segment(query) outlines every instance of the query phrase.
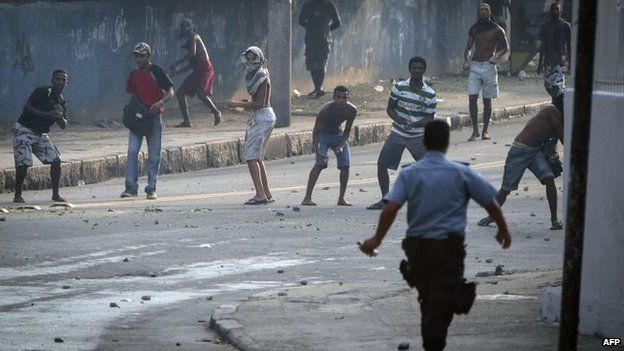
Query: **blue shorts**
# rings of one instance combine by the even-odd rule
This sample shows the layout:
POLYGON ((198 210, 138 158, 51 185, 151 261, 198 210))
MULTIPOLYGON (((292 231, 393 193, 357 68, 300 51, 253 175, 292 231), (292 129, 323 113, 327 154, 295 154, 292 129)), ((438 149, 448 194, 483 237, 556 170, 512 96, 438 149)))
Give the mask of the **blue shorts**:
POLYGON ((534 174, 539 181, 543 183, 544 179, 549 177, 553 177, 553 173, 544 153, 541 148, 531 147, 514 142, 511 147, 506 158, 502 185, 501 188, 506 191, 510 192, 517 189, 525 170, 528 169, 534 174))
POLYGON ((350 150, 347 142, 346 141, 342 152, 336 152, 336 148, 341 144, 343 136, 341 132, 337 134, 320 134, 319 139, 319 149, 316 155, 316 160, 315 165, 324 168, 328 167, 328 152, 330 148, 333 150, 336 157, 338 169, 350 166, 350 150))

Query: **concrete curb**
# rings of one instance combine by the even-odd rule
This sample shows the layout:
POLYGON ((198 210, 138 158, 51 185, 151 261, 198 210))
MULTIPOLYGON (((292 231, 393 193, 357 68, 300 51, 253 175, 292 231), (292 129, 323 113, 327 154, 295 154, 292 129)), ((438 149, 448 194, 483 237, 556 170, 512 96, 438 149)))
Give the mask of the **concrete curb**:
MULTIPOLYGON (((244 163, 244 139, 213 141, 180 147, 171 148, 163 150, 159 174, 170 174, 236 165, 244 163)), ((114 178, 125 176, 126 155, 122 154, 92 159, 64 162, 62 168, 61 187, 76 186, 81 179, 86 185, 101 182, 114 178)), ((312 131, 297 131, 288 133, 273 134, 270 139, 266 155, 268 160, 311 154, 312 131)), ((391 123, 377 123, 355 126, 349 141, 352 146, 360 146, 384 141, 391 128, 391 123)), ((49 166, 36 166, 29 169, 24 188, 31 190, 51 189, 49 166)), ((527 114, 534 113, 550 103, 540 103, 504 108, 492 111, 497 120, 516 118, 527 114)), ((0 192, 13 192, 15 185, 15 169, 10 169, 0 170, 0 192)), ((438 117, 447 120, 452 130, 470 126, 471 122, 469 116, 464 114, 438 117)), ((142 151, 139 155, 139 176, 146 176, 145 162, 148 156, 142 151)))
POLYGON ((243 333, 243 327, 233 316, 238 305, 221 305, 216 308, 210 320, 210 328, 216 331, 218 335, 241 351, 261 351, 260 349, 253 347, 254 343, 250 338, 243 333))

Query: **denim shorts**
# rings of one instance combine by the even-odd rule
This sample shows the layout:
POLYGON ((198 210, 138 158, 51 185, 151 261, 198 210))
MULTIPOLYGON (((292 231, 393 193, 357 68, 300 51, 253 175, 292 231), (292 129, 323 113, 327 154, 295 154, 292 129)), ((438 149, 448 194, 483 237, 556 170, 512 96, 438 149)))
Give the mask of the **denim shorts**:
POLYGON ((536 177, 539 181, 543 183, 544 179, 548 177, 553 177, 553 173, 542 149, 540 148, 527 146, 514 142, 511 147, 506 158, 502 185, 501 188, 509 192, 518 189, 518 185, 526 169, 529 169, 536 177))
POLYGON ((316 155, 316 160, 315 165, 325 168, 328 166, 328 152, 330 148, 333 150, 336 157, 337 163, 337 168, 350 167, 350 150, 347 142, 346 141, 342 152, 336 152, 336 150, 341 143, 343 136, 341 132, 337 134, 320 134, 319 139, 319 149, 316 155))

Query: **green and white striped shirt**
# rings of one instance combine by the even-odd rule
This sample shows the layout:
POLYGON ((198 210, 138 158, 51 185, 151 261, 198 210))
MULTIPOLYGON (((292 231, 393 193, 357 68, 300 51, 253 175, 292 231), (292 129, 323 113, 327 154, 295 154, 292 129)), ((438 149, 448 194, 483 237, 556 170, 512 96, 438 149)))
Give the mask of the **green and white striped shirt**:
POLYGON ((392 132, 404 137, 410 138, 421 137, 424 133, 424 120, 427 114, 435 114, 435 110, 437 105, 436 94, 432 88, 423 82, 421 90, 413 91, 410 85, 410 79, 399 82, 392 87, 389 99, 395 101, 399 101, 395 110, 400 117, 411 122, 418 122, 414 128, 406 129, 405 126, 396 122, 393 123, 392 132))

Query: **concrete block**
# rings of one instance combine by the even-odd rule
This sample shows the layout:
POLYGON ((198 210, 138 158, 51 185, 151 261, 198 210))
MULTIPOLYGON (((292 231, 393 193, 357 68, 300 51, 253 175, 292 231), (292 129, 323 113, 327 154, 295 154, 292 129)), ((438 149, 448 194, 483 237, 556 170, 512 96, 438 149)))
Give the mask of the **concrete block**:
POLYGON ((546 287, 542 289, 541 302, 541 316, 544 321, 551 323, 555 323, 560 321, 561 297, 561 286, 556 287, 546 287))
MULTIPOLYGON (((184 172, 184 161, 182 155, 182 151, 180 147, 176 148, 167 149, 167 157, 169 166, 173 173, 179 173, 184 172)), ((147 158, 147 154, 144 156, 147 158)))
POLYGON ((0 193, 6 192, 5 188, 6 186, 6 179, 5 174, 3 170, 0 170, 0 193))
POLYGON ((243 138, 239 138, 238 140, 237 138, 238 150, 238 154, 240 159, 242 163, 245 163, 246 161, 245 154, 244 156, 245 144, 245 139, 243 138))
POLYGON ((4 170, 5 182, 5 187, 4 185, 5 192, 13 192, 15 189, 15 169, 6 169, 4 170))
POLYGON ((119 154, 117 155, 116 155, 119 166, 121 171, 121 177, 125 177, 125 174, 127 166, 127 154, 119 154))
POLYGON ((239 164, 242 162, 239 153, 239 140, 229 140, 227 141, 220 141, 210 142, 206 144, 206 153, 207 167, 224 167, 239 164))
POLYGON ((161 153, 161 158, 159 170, 159 174, 170 174, 175 172, 169 163, 169 160, 167 156, 168 155, 167 150, 162 150, 161 153))
POLYGON ((65 162, 61 163, 61 173, 60 186, 63 187, 76 186, 78 182, 81 178, 82 161, 73 161, 69 162, 65 162))
POLYGON ((29 168, 27 174, 25 184, 26 189, 33 190, 47 189, 51 188, 50 169, 50 165, 44 165, 42 166, 35 166, 29 168))
POLYGON ((535 114, 541 109, 549 103, 534 103, 536 104, 532 104, 524 105, 524 113, 533 115, 535 114))
POLYGON ((365 145, 374 143, 378 143, 384 140, 389 132, 387 125, 392 125, 387 123, 381 123, 379 124, 375 124, 363 125, 357 126, 355 130, 356 138, 356 143, 352 145, 365 145))
POLYGON ((517 106, 513 107, 507 107, 505 108, 505 112, 508 117, 506 118, 510 118, 522 116, 524 113, 524 106, 517 106))
POLYGON ((297 156, 308 154, 312 154, 312 131, 306 132, 297 132, 286 134, 287 142, 288 157, 297 156))
POLYGON ((82 167, 81 175, 82 173, 82 178, 86 184, 90 184, 100 182, 107 179, 106 178, 103 173, 104 166, 106 162, 106 158, 96 158, 98 159, 84 160, 82 163, 82 167))
POLYGON ((286 134, 282 133, 283 134, 271 135, 269 138, 265 156, 265 159, 269 160, 285 158, 288 156, 288 143, 287 139, 286 134))
POLYGON ((494 110, 493 111, 492 113, 494 118, 496 120, 508 119, 509 118, 505 109, 506 108, 502 108, 494 110))
POLYGON ((106 157, 105 167, 104 172, 105 177, 108 179, 125 176, 125 164, 120 163, 118 156, 110 156, 106 157))
POLYGON ((191 171, 207 169, 208 167, 207 147, 206 144, 200 144, 196 145, 188 146, 181 148, 182 157, 183 163, 183 167, 185 171, 191 171))

